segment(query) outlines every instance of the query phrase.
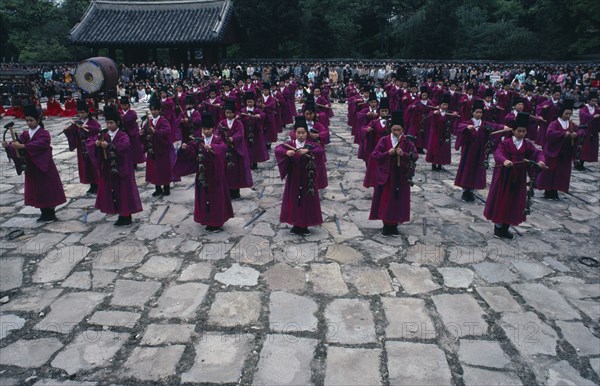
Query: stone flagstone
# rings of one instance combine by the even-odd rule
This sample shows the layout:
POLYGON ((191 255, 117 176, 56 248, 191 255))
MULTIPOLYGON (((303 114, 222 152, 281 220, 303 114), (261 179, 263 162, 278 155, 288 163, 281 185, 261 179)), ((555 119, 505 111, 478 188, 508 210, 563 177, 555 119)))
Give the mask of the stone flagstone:
POLYGON ((188 283, 179 285, 172 285, 163 292, 157 303, 157 307, 151 310, 150 317, 159 318, 172 318, 189 319, 195 317, 197 308, 202 302, 209 288, 207 285, 199 283, 188 283))
POLYGON ((41 338, 43 339, 25 340, 20 340, 0 349, 0 364, 4 365, 15 366, 26 368, 34 368, 39 367, 45 364, 55 352, 62 348, 63 344, 56 338, 41 338))
POLYGON ((89 314, 105 298, 106 294, 91 292, 78 292, 67 294, 59 298, 52 304, 50 313, 32 328, 39 330, 56 332, 62 334, 69 334, 85 316, 89 314))
POLYGON ((257 322, 260 314, 261 305, 259 292, 241 292, 221 292, 216 294, 215 299, 209 312, 209 323, 230 327, 253 324, 257 322))
POLYGON ((483 335, 487 333, 488 326, 483 318, 484 312, 472 296, 464 294, 453 295, 447 294, 433 296, 432 298, 437 310, 440 314, 445 327, 452 336, 457 337, 483 335))
POLYGON ((336 299, 327 305, 324 314, 328 328, 327 337, 328 342, 343 344, 356 344, 374 342, 376 341, 375 326, 368 302, 363 300, 353 299, 336 299))
POLYGON ((270 328, 274 331, 286 333, 301 331, 317 331, 318 321, 314 314, 318 311, 318 305, 312 299, 280 291, 271 292, 269 310, 270 310, 269 321, 270 328))
POLYGON ((387 341, 385 344, 388 359, 387 364, 390 384, 397 385, 449 385, 451 382, 451 375, 445 355, 436 345, 416 343, 387 341))
POLYGON ((111 302, 111 305, 133 307, 143 307, 146 302, 160 289, 162 283, 151 281, 116 280, 113 295, 111 302))
POLYGON ((427 313, 424 300, 415 298, 403 298, 385 297, 381 299, 388 324, 385 331, 387 338, 396 338, 426 340, 435 338, 437 334, 432 319, 427 313))
POLYGON ((227 285, 242 286, 256 286, 258 283, 258 278, 260 274, 257 270, 247 267, 243 267, 236 263, 234 263, 230 268, 223 272, 215 273, 215 280, 227 285))
POLYGON ((328 347, 324 385, 361 385, 380 385, 379 361, 381 353, 381 349, 348 348, 332 346, 328 347))
POLYGON ((432 277, 430 272, 427 268, 414 266, 406 264, 390 263, 390 269, 394 275, 398 280, 406 292, 411 295, 433 291, 438 289, 441 287, 432 281, 432 277))
POLYGON ((173 345, 164 347, 136 347, 131 354, 123 366, 123 376, 127 378, 132 377, 139 380, 146 381, 158 381, 173 375, 176 367, 185 349, 185 345, 173 345))
POLYGON ((253 385, 302 385, 309 384, 312 376, 311 367, 311 363, 317 343, 315 339, 302 338, 290 335, 271 334, 266 336, 264 345, 260 354, 260 359, 258 365, 258 370, 254 377, 253 385))

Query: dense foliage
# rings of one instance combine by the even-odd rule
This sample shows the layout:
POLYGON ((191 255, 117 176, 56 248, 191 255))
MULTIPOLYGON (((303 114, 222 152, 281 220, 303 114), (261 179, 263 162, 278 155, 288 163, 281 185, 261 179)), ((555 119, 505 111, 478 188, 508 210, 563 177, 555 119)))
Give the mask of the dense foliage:
MULTIPOLYGON (((600 2, 592 0, 491 0, 487 1, 463 0, 382 0, 374 1, 352 0, 234 0, 236 18, 242 30, 242 41, 229 49, 230 56, 239 57, 273 58, 280 57, 475 59, 511 60, 516 59, 575 59, 597 58, 600 51, 600 2)), ((66 38, 70 30, 80 20, 90 0, 3 0, 0 4, 0 57, 8 61, 12 57, 21 61, 57 61, 74 60, 83 49, 68 45, 66 38)))

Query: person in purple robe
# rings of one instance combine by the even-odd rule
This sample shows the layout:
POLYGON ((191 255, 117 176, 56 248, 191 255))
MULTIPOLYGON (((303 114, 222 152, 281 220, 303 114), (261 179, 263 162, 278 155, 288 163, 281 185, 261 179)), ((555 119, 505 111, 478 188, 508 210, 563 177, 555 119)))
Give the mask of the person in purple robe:
POLYGON ((427 146, 429 133, 428 128, 429 124, 426 120, 434 106, 433 102, 429 98, 428 86, 421 86, 419 99, 410 104, 405 111, 405 116, 408 120, 406 121, 407 131, 408 134, 413 136, 416 138, 415 145, 420 154, 424 153, 423 149, 427 146))
POLYGON ((547 100, 542 103, 538 104, 536 110, 536 115, 542 117, 545 122, 540 123, 536 140, 537 144, 543 147, 545 146, 545 140, 547 128, 549 124, 557 119, 560 115, 561 106, 560 102, 560 98, 562 90, 560 86, 554 87, 551 99, 547 100))
POLYGON ((245 94, 245 101, 246 107, 242 108, 240 112, 240 119, 243 124, 245 133, 245 139, 248 151, 250 165, 250 169, 254 170, 258 168, 258 164, 269 160, 269 154, 266 146, 266 142, 263 125, 265 117, 265 114, 262 110, 255 106, 255 93, 250 91, 245 94))
POLYGON ((278 85, 277 94, 281 94, 281 117, 283 128, 285 125, 293 123, 293 117, 295 116, 295 112, 290 107, 290 98, 293 103, 293 96, 291 96, 289 87, 286 85, 287 75, 285 75, 280 78, 278 85))
POLYGON ((416 148, 412 141, 404 135, 403 119, 401 114, 392 114, 391 134, 381 138, 372 153, 370 162, 376 164, 374 170, 376 183, 373 193, 369 220, 380 220, 384 223, 380 234, 384 237, 392 236, 396 237, 400 235, 397 225, 410 220, 410 189, 415 166, 418 156, 416 148))
POLYGON ((270 144, 277 141, 277 131, 276 108, 277 102, 276 98, 271 95, 271 87, 270 83, 266 82, 262 86, 262 95, 258 99, 259 103, 259 107, 264 111, 265 115, 264 127, 266 142, 267 140, 267 147, 270 148, 270 144))
POLYGON ((317 173, 316 162, 323 154, 323 148, 316 143, 307 141, 308 133, 304 117, 296 117, 294 125, 296 139, 288 141, 275 147, 275 155, 281 179, 286 181, 283 196, 279 222, 292 224, 291 233, 299 235, 310 235, 308 227, 323 224, 320 202, 319 189, 316 183, 317 173))
POLYGON ((230 102, 224 105, 225 119, 219 122, 215 135, 223 140, 228 148, 226 153, 227 165, 226 177, 230 192, 231 199, 240 199, 240 188, 249 188, 253 186, 252 173, 251 175, 250 164, 243 123, 235 117, 235 103, 230 102))
POLYGON ((575 161, 574 167, 578 170, 585 170, 584 162, 598 162, 599 137, 600 127, 600 111, 598 105, 598 91, 592 90, 589 94, 587 104, 579 110, 580 125, 583 126, 584 132, 584 136, 582 140, 580 152, 579 159, 575 161))
POLYGON ((462 95, 459 102, 460 110, 461 120, 466 121, 470 119, 473 104, 476 99, 477 98, 473 95, 474 91, 474 85, 470 82, 466 87, 466 94, 462 95))
POLYGON ((172 169, 175 159, 175 150, 170 136, 171 127, 168 120, 161 115, 161 103, 157 100, 152 100, 150 104, 150 111, 151 115, 146 119, 141 132, 144 148, 147 154, 146 178, 146 182, 156 185, 155 190, 152 195, 154 197, 165 195, 170 195, 170 183, 173 179, 172 169))
POLYGON ((9 158, 24 168, 25 175, 24 188, 24 205, 40 208, 41 215, 36 221, 45 222, 58 221, 55 212, 55 207, 66 202, 66 198, 58 171, 52 158, 51 136, 49 132, 45 129, 41 120, 40 114, 35 105, 25 105, 23 109, 28 130, 19 135, 18 140, 8 143, 3 140, 2 145, 7 151, 9 158))
POLYGON ((361 110, 357 111, 352 132, 354 136, 354 143, 360 144, 361 138, 361 128, 366 126, 373 120, 379 118, 378 107, 378 100, 375 92, 369 92, 368 105, 361 110))
POLYGON ((456 124, 460 116, 455 112, 448 111, 448 107, 450 102, 450 94, 442 94, 440 101, 440 108, 430 113, 431 116, 427 120, 429 124, 429 136, 427 145, 426 162, 431 163, 433 171, 444 171, 443 165, 449 165, 451 162, 451 144, 452 134, 454 133, 456 124))
POLYGON ((215 85, 211 84, 209 87, 208 98, 203 101, 204 111, 210 112, 213 117, 213 122, 218 122, 225 117, 222 111, 223 103, 221 99, 217 95, 217 90, 215 85))
POLYGON ((190 136, 201 136, 201 113, 195 109, 195 104, 194 100, 193 95, 189 94, 186 97, 185 105, 184 109, 179 117, 179 126, 181 133, 182 140, 187 141, 190 136))
POLYGON ((90 189, 85 193, 92 194, 96 194, 98 190, 97 178, 98 180, 97 172, 92 164, 86 148, 86 143, 87 139, 96 135, 99 133, 101 126, 90 114, 87 104, 82 100, 77 100, 77 119, 71 122, 63 131, 67 139, 70 151, 77 150, 77 162, 80 182, 83 184, 90 184, 90 189))
POLYGON ((513 110, 507 114, 504 118, 504 124, 510 127, 514 130, 515 128, 516 118, 519 112, 525 112, 530 113, 529 118, 529 126, 526 134, 528 139, 535 141, 537 137, 538 127, 539 122, 544 122, 544 120, 540 117, 533 115, 529 112, 525 111, 524 106, 525 106, 524 99, 519 96, 515 96, 512 100, 513 106, 513 110))
POLYGON ((578 143, 578 137, 583 137, 585 133, 583 129, 578 130, 576 126, 570 119, 573 112, 574 99, 565 99, 562 104, 559 111, 559 117, 550 123, 547 129, 545 137, 545 145, 543 148, 544 158, 549 168, 542 171, 538 176, 536 182, 537 189, 544 190, 544 198, 548 199, 559 200, 558 191, 569 192, 570 179, 572 170, 572 163, 576 156, 576 150, 578 143))
POLYGON ((528 173, 528 168, 538 168, 542 169, 546 167, 542 152, 529 140, 525 138, 529 121, 529 113, 518 112, 515 122, 515 129, 513 129, 513 136, 505 139, 501 142, 494 153, 495 165, 492 180, 483 215, 494 223, 494 237, 499 238, 513 239, 513 235, 509 230, 510 225, 516 226, 526 220, 526 213, 527 189, 526 180, 528 173))
MULTIPOLYGON (((172 97, 170 93, 167 89, 167 87, 163 87, 160 94, 162 117, 167 120, 170 128, 174 128, 178 127, 177 114, 175 110, 175 102, 172 97)), ((175 143, 181 141, 180 133, 179 130, 170 130, 169 134, 171 143, 175 143)))
POLYGON ((114 226, 130 226, 132 222, 132 214, 142 212, 142 205, 135 177, 133 157, 130 139, 124 129, 119 112, 113 106, 107 106, 104 110, 107 129, 101 131, 98 135, 88 138, 86 145, 91 160, 98 172, 99 180, 99 190, 96 198, 95 207, 105 214, 119 214, 114 226))
POLYGON ((330 123, 330 119, 335 115, 331 107, 331 103, 326 96, 322 95, 321 90, 323 86, 321 84, 317 83, 313 89, 313 93, 315 100, 316 109, 315 113, 321 117, 320 121, 325 127, 329 129, 330 123))
POLYGON ((214 132, 214 124, 211 112, 202 112, 202 136, 191 139, 183 143, 179 151, 174 171, 179 177, 195 173, 196 178, 195 187, 194 221, 205 226, 206 232, 220 232, 227 219, 234 218, 232 205, 226 178, 226 160, 227 146, 214 132))
POLYGON ((129 136, 131 155, 134 165, 145 163, 146 158, 140 137, 140 129, 137 121, 138 117, 136 111, 131 109, 130 99, 125 96, 120 99, 121 109, 121 117, 123 124, 123 131, 129 136))
POLYGON ((390 103, 389 99, 386 97, 382 97, 379 103, 378 117, 369 121, 367 125, 361 128, 360 133, 360 141, 358 151, 358 158, 361 159, 368 165, 371 154, 380 139, 384 136, 389 135, 389 129, 391 122, 389 119, 390 103))
POLYGON ((485 162, 494 145, 494 138, 490 136, 492 131, 497 131, 504 130, 505 132, 512 131, 509 127, 495 123, 482 121, 483 109, 484 100, 477 100, 473 103, 472 112, 472 119, 468 121, 460 122, 457 127, 457 140, 455 144, 456 149, 461 148, 461 156, 454 185, 464 188, 461 199, 466 202, 472 202, 475 200, 474 189, 484 189, 486 186, 486 169, 485 162))

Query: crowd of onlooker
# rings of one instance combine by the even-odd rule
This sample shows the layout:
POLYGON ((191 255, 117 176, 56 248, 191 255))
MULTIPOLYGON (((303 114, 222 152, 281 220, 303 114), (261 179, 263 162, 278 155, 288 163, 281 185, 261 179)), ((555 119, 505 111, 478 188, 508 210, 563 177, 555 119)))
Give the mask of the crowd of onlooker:
MULTIPOLYGON (((357 61, 287 61, 255 60, 240 62, 226 62, 219 65, 161 65, 154 62, 130 65, 120 64, 117 94, 129 94, 135 102, 147 100, 156 87, 180 84, 186 86, 227 79, 237 82, 252 78, 262 81, 274 82, 280 78, 291 74, 302 84, 310 84, 327 80, 331 85, 331 99, 344 100, 344 89, 350 80, 364 84, 383 95, 381 86, 392 78, 415 83, 442 80, 447 83, 456 83, 459 88, 470 82, 481 82, 488 78, 492 84, 509 84, 517 90, 527 84, 535 85, 539 93, 558 85, 562 87, 565 96, 585 101, 589 88, 598 88, 600 81, 600 66, 596 64, 526 64, 469 62, 419 63, 357 61)), ((11 105, 26 96, 41 99, 56 96, 62 103, 69 92, 77 94, 81 92, 74 80, 77 63, 67 63, 58 65, 48 64, 21 65, 17 64, 0 64, 0 105, 11 105), (26 71, 30 74, 26 76, 11 75, 20 71, 26 71)))

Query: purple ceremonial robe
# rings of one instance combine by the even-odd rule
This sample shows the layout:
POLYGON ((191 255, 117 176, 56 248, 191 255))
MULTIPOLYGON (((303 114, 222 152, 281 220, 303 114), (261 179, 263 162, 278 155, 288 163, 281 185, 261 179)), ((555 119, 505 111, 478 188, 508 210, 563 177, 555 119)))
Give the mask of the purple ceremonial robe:
POLYGON ((503 166, 504 161, 509 160, 513 162, 521 162, 526 159, 536 162, 543 161, 543 156, 541 151, 537 149, 533 143, 526 139, 522 143, 521 148, 517 150, 512 138, 507 138, 502 141, 494 153, 495 165, 492 180, 484 211, 484 216, 496 224, 503 224, 518 225, 526 220, 524 212, 526 204, 526 189, 527 191, 526 179, 528 168, 528 163, 517 163, 510 167, 503 166))
POLYGON ((474 125, 473 120, 458 123, 457 130, 457 142, 461 150, 461 156, 454 185, 469 189, 482 189, 486 187, 486 169, 484 165, 486 146, 489 136, 488 132, 484 126, 489 126, 495 130, 500 130, 504 126, 488 122, 482 121, 479 129, 468 130, 467 125, 474 125))
POLYGON ((359 94, 358 94, 348 100, 348 125, 352 127, 352 135, 356 136, 357 134, 355 127, 357 115, 366 105, 367 107, 367 101, 359 94))
POLYGON ((510 91, 500 90, 496 95, 497 101, 497 105, 506 111, 508 111, 512 108, 511 101, 515 94, 517 94, 512 91, 510 91))
MULTIPOLYGON (((174 128, 178 127, 178 123, 177 116, 175 112, 175 103, 173 98, 169 97, 164 100, 161 100, 162 104, 161 107, 162 111, 162 115, 169 123, 169 128, 174 128)), ((169 135, 170 141, 174 142, 182 140, 179 130, 170 130, 169 135)))
MULTIPOLYGON (((326 164, 327 161, 325 149, 322 144, 326 136, 328 138, 329 133, 320 123, 316 122, 313 125, 313 130, 317 130, 318 134, 314 132, 310 134, 311 136, 307 139, 307 143, 313 145, 318 144, 323 150, 323 155, 315 158, 315 165, 316 175, 315 179, 318 189, 325 189, 328 185, 328 178, 326 164)), ((290 139, 294 142, 296 139, 295 131, 291 129, 290 134, 290 139)))
POLYGON ((135 178, 133 156, 130 140, 128 136, 123 130, 118 130, 111 142, 108 132, 104 132, 88 139, 86 144, 91 160, 98 172, 99 179, 98 184, 98 192, 96 198, 95 207, 104 213, 111 214, 118 214, 122 216, 128 216, 142 211, 142 205, 138 189, 135 178), (111 144, 105 149, 109 159, 104 159, 104 148, 97 147, 95 143, 100 137, 111 144), (110 153, 116 154, 116 162, 118 174, 111 173, 111 162, 110 153))
POLYGON ((265 118, 265 114, 259 109, 255 107, 251 113, 245 108, 241 109, 240 114, 240 118, 244 126, 245 136, 250 163, 257 163, 267 161, 270 157, 266 145, 266 141, 263 128, 263 122, 265 118), (259 115, 260 117, 251 116, 245 114, 259 115))
POLYGON ((504 117, 503 110, 497 106, 491 103, 490 106, 484 106, 483 114, 482 119, 485 121, 493 122, 498 123, 503 123, 504 121, 504 117))
MULTIPOLYGON (((50 133, 45 129, 40 127, 31 139, 28 131, 23 132, 19 137, 19 141, 25 145, 25 162, 26 166, 24 186, 24 204, 38 208, 52 208, 57 206, 66 202, 63 186, 57 169, 52 157, 52 151, 50 133)), ((11 142, 7 147, 9 158, 16 160, 18 158, 17 151, 13 147, 11 142)))
MULTIPOLYGON (((530 116, 526 137, 526 138, 531 140, 535 142, 537 136, 539 121, 530 116)), ((516 128, 516 115, 514 110, 505 116, 504 121, 504 125, 505 125, 514 129, 516 128)), ((508 138, 513 134, 509 133, 503 136, 508 138)))
POLYGON ((215 135, 220 138, 226 143, 229 143, 224 139, 227 137, 231 138, 231 143, 228 145, 230 150, 231 158, 228 162, 226 173, 228 185, 230 189, 248 188, 253 186, 253 182, 250 168, 250 164, 243 123, 238 119, 233 119, 231 127, 226 119, 219 122, 215 135))
MULTIPOLYGON (((286 179, 280 215, 280 222, 290 224, 295 226, 304 227, 319 225, 323 223, 320 203, 319 188, 315 180, 315 185, 312 192, 309 192, 309 183, 308 166, 309 162, 315 162, 307 155, 301 156, 297 151, 292 157, 288 157, 285 153, 289 150, 282 143, 275 148, 275 155, 281 179, 286 179)), ((317 144, 311 143, 312 148, 309 154, 316 158, 322 157, 323 149, 317 144)), ((295 141, 289 141, 285 143, 295 148, 296 144, 295 141)))
POLYGON ((238 93, 234 90, 232 90, 228 93, 222 92, 220 96, 221 101, 225 104, 228 102, 234 103, 235 104, 239 103, 238 93))
POLYGON ((537 144, 543 147, 545 146, 545 142, 546 132, 549 124, 554 121, 558 119, 559 111, 561 105, 560 103, 554 104, 551 98, 538 105, 536 109, 536 115, 544 119, 546 122, 541 121, 539 125, 536 141, 537 144))
POLYGON ((180 115, 178 119, 180 129, 183 142, 187 142, 190 138, 189 137, 190 135, 197 136, 202 136, 201 129, 201 123, 202 121, 200 112, 193 109, 191 110, 184 110, 180 115))
POLYGON ((134 164, 138 164, 145 163, 146 159, 139 133, 140 130, 137 121, 138 115, 133 109, 129 109, 126 113, 122 114, 124 126, 124 130, 129 137, 130 145, 131 157, 134 163, 134 164))
POLYGON ((324 120, 321 121, 321 123, 328 127, 330 126, 330 122, 329 118, 333 117, 334 115, 333 111, 330 107, 331 107, 331 103, 329 101, 325 96, 321 95, 320 95, 315 102, 317 106, 316 107, 316 111, 321 113, 325 113, 323 115, 324 120), (329 108, 320 106, 318 105, 328 106, 329 108))
POLYGON ((204 111, 212 114, 213 118, 213 122, 218 122, 224 118, 223 104, 220 98, 217 96, 214 100, 206 99, 203 103, 204 111))
POLYGON ((194 221, 203 225, 220 227, 229 219, 234 217, 227 179, 223 177, 226 172, 226 156, 227 146, 217 137, 213 135, 211 143, 212 151, 208 151, 198 141, 189 141, 187 149, 180 149, 174 171, 180 176, 196 173, 194 216, 194 221), (204 177, 207 185, 203 185, 200 179, 200 164, 204 166, 204 177), (202 161, 198 159, 200 154, 204 157, 202 161))
POLYGON ((596 106, 592 114, 588 104, 579 110, 580 125, 588 125, 588 127, 583 129, 584 131, 584 141, 582 147, 580 160, 590 162, 598 162, 599 139, 600 123, 600 117, 593 117, 600 114, 600 109, 596 106))
POLYGON ((269 95, 266 99, 263 95, 259 96, 259 100, 262 104, 262 109, 265 113, 264 128, 265 136, 267 143, 272 143, 277 141, 277 137, 276 104, 277 102, 274 96, 269 95))
POLYGON ((447 114, 444 115, 431 113, 431 117, 428 119, 429 127, 429 136, 427 146, 426 162, 434 164, 447 165, 451 164, 451 136, 454 131, 458 117, 453 117, 447 114), (450 141, 445 140, 449 134, 450 141))
POLYGON ((410 220, 410 186, 408 182, 409 159, 411 153, 416 161, 418 155, 414 144, 403 135, 399 140, 399 147, 404 153, 400 158, 400 166, 398 166, 398 155, 389 156, 389 151, 392 147, 391 134, 380 139, 371 156, 371 162, 376 163, 375 174, 375 180, 376 184, 373 193, 369 220, 381 220, 386 224, 397 224, 406 222, 410 220))
POLYGON ((86 184, 97 183, 98 176, 96 170, 92 164, 87 152, 86 143, 87 138, 95 136, 99 133, 101 126, 96 120, 90 118, 83 124, 87 126, 88 133, 84 129, 80 129, 74 124, 72 124, 63 131, 67 139, 70 152, 76 149, 77 153, 79 179, 81 183, 86 184))
POLYGON ((287 104, 286 106, 285 101, 282 93, 277 90, 273 94, 273 96, 276 100, 276 112, 275 116, 276 120, 276 125, 277 133, 279 133, 283 132, 283 125, 284 125, 282 117, 284 108, 285 109, 287 109, 287 104))
POLYGON ((536 96, 530 96, 532 97, 527 97, 523 98, 523 103, 524 107, 523 108, 523 112, 531 113, 535 114, 536 107, 538 103, 538 97, 536 96))
POLYGON ((470 119, 472 114, 472 108, 473 104, 476 99, 477 98, 473 96, 470 100, 467 94, 461 96, 459 104, 460 105, 459 109, 460 117, 461 115, 461 120, 465 121, 470 119))
POLYGON ((401 105, 402 88, 394 85, 391 85, 388 90, 386 90, 387 93, 389 97, 390 109, 390 111, 393 111, 400 110, 402 106, 401 105))
POLYGON ((415 146, 418 148, 425 148, 428 142, 429 132, 429 124, 426 120, 432 110, 428 106, 433 106, 432 100, 427 100, 425 106, 419 99, 407 107, 406 113, 408 118, 408 120, 404 122, 407 129, 407 133, 416 137, 415 146))
POLYGON ((379 139, 388 134, 388 120, 385 120, 386 124, 382 124, 382 119, 378 118, 372 120, 365 126, 361 128, 360 135, 360 141, 358 151, 358 158, 364 160, 367 165, 372 152, 379 141, 379 139))
MULTIPOLYGON (((148 152, 147 158, 146 175, 146 182, 157 185, 168 185, 173 179, 172 169, 175 159, 175 151, 171 139, 171 127, 166 117, 160 116, 155 128, 155 132, 150 139, 154 154, 150 154, 149 150, 150 148, 147 135, 143 136, 145 151, 148 152)), ((148 120, 152 120, 151 116, 145 123, 143 127, 144 133, 148 133, 148 120)))
MULTIPOLYGON (((278 92, 282 95, 283 99, 281 103, 281 116, 282 124, 285 125, 290 124, 294 122, 293 117, 296 115, 292 113, 292 109, 290 107, 290 91, 288 87, 284 87, 282 88, 278 88, 278 92)), ((292 98, 292 104, 293 102, 293 96, 292 98)))
POLYGON ((449 111, 459 111, 460 107, 460 103, 462 96, 462 94, 455 91, 453 94, 449 89, 448 93, 450 96, 450 102, 448 108, 449 111))
POLYGON ((297 85, 294 81, 294 83, 290 83, 286 88, 288 90, 288 94, 284 93, 284 95, 288 104, 289 108, 289 112, 290 116, 289 115, 290 122, 283 122, 286 123, 293 123, 293 118, 297 113, 297 111, 295 101, 295 93, 297 89, 297 85))
POLYGON ((565 134, 569 131, 577 132, 579 138, 585 134, 583 129, 577 130, 576 126, 573 122, 569 122, 569 128, 564 130, 558 120, 554 120, 550 124, 547 129, 545 137, 545 145, 543 149, 544 157, 548 168, 541 171, 536 181, 536 188, 542 190, 557 190, 568 193, 572 168, 572 162, 575 157, 575 152, 578 138, 566 138, 565 134))
POLYGON ((354 143, 360 144, 361 140, 361 129, 369 124, 373 120, 379 117, 377 109, 372 109, 368 106, 357 112, 356 117, 352 131, 352 133, 354 136, 354 143), (368 113, 375 114, 375 115, 369 117, 368 113))

